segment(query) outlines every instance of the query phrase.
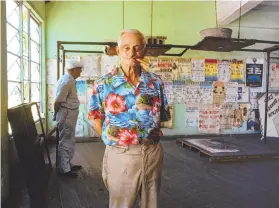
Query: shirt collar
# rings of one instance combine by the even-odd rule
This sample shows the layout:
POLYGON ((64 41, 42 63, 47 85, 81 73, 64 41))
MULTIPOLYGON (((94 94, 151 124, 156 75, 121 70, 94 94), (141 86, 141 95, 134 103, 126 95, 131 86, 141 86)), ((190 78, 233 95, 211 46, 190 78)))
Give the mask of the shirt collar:
POLYGON ((68 72, 66 74, 69 78, 74 80, 75 81, 76 81, 72 75, 68 72))
MULTIPOLYGON (((118 67, 111 72, 112 82, 112 87, 115 88, 119 87, 119 86, 128 82, 126 77, 121 67, 122 66, 118 67)), ((141 72, 140 81, 139 85, 143 85, 148 87, 150 88, 154 88, 152 79, 150 73, 143 69, 141 69, 141 72)))
POLYGON ((127 81, 127 80, 124 73, 120 67, 117 67, 117 68, 111 71, 110 74, 112 81, 112 87, 115 88, 119 87, 121 85, 126 83, 127 81))

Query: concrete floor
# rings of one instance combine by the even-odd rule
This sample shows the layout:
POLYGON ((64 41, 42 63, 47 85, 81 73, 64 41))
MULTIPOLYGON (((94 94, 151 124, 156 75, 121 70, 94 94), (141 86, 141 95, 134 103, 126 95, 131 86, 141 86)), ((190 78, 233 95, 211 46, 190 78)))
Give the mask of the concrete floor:
MULTIPOLYGON (((164 149, 164 165, 160 197, 159 208, 260 208, 279 208, 279 160, 259 161, 252 161, 233 163, 217 164, 208 162, 208 158, 199 157, 197 153, 176 145, 175 140, 167 140, 162 142, 164 149)), ((48 201, 50 208, 60 208, 60 195, 58 189, 60 189, 62 202, 65 208, 104 208, 108 207, 108 194, 103 184, 101 176, 102 157, 104 150, 104 145, 100 142, 92 142, 88 143, 80 143, 76 144, 76 154, 74 159, 76 163, 82 164, 84 168, 77 180, 69 179, 58 179, 54 172, 50 180, 48 201)), ((55 161, 54 148, 52 148, 52 161, 55 161)), ((29 206, 22 203, 19 207, 25 208, 29 206)), ((21 197, 23 201, 27 202, 26 197, 21 197)))

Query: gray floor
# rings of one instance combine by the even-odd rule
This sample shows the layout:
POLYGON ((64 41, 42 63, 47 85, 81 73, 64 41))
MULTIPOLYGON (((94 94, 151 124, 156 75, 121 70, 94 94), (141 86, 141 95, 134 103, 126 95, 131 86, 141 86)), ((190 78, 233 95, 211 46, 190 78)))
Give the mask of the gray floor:
MULTIPOLYGON (((209 163, 207 158, 200 158, 197 153, 185 149, 175 144, 175 140, 163 141, 165 153, 164 158, 164 170, 162 180, 162 190, 160 196, 160 208, 185 207, 190 208, 279 208, 279 160, 269 161, 251 161, 243 163, 215 164, 209 163)), ((60 180, 60 187, 64 207, 71 208, 81 207, 88 208, 98 208, 107 207, 108 199, 108 194, 103 185, 101 177, 101 163, 104 147, 102 143, 95 142, 93 143, 83 143, 77 144, 77 152, 75 161, 80 163, 85 167, 78 180, 60 180)), ((57 208, 59 203, 57 198, 58 194, 54 194, 50 200, 50 207, 57 208)), ((53 185, 53 189, 58 186, 53 185)), ((50 192, 55 193, 55 191, 50 192)))
POLYGON ((243 135, 235 136, 229 136, 203 137, 195 138, 190 137, 182 138, 177 139, 177 143, 187 148, 198 151, 202 153, 201 155, 210 157, 210 161, 213 162, 243 161, 259 159, 268 159, 279 158, 279 140, 275 139, 269 138, 267 143, 264 145, 264 141, 260 140, 261 136, 258 134, 254 134, 250 135, 241 136, 243 135), (230 150, 236 150, 236 152, 227 152, 223 151, 219 152, 213 152, 216 150, 221 150, 219 149, 230 150))
MULTIPOLYGON (((279 208, 279 160, 259 161, 252 161, 233 163, 217 164, 208 162, 208 158, 200 157, 198 154, 180 146, 176 145, 175 140, 167 140, 162 142, 164 149, 164 166, 160 199, 159 208, 254 208, 279 208)), ((50 208, 60 208, 60 197, 58 189, 60 189, 62 202, 65 208, 104 208, 108 207, 108 194, 104 187, 101 176, 101 169, 104 146, 101 142, 91 142, 89 143, 76 143, 76 149, 75 162, 83 165, 84 169, 76 180, 68 179, 58 179, 54 173, 51 178, 49 188, 49 194, 48 199, 50 208)), ((17 207, 28 207, 26 204, 27 198, 21 196, 25 203, 17 207)), ((52 148, 52 160, 55 161, 54 148, 52 148)))

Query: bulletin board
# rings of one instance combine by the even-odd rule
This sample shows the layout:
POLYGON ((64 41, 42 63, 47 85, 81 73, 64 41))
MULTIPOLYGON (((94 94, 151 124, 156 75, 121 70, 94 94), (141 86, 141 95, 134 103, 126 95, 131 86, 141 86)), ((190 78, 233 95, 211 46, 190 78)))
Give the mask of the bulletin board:
MULTIPOLYGON (((232 59, 228 60, 207 58, 190 58, 150 57, 150 71, 160 76, 164 83, 166 96, 168 101, 172 116, 172 120, 163 124, 164 135, 191 134, 221 134, 244 133, 251 133, 260 132, 259 115, 259 109, 257 97, 257 93, 252 90, 253 88, 262 89, 262 82, 257 81, 263 76, 264 62, 262 59, 248 59, 240 60, 232 59), (247 77, 252 76, 257 73, 254 78, 249 78, 249 82, 247 82, 247 77), (257 67, 257 71, 253 71, 253 63, 257 67)), ((93 137, 97 136, 92 127, 92 121, 88 120, 87 114, 89 106, 88 106, 94 80, 107 73, 117 66, 119 61, 117 56, 95 55, 86 55, 69 55, 65 56, 65 60, 70 59, 75 59, 80 61, 84 64, 84 68, 80 78, 77 81, 77 89, 80 102, 81 103, 76 130, 76 137, 93 137)), ((48 114, 51 119, 53 112, 53 105, 57 72, 56 68, 57 64, 56 59, 47 59, 48 114)), ((50 127, 54 124, 48 118, 50 127)))
POLYGON ((187 129, 187 134, 220 134, 243 133, 251 133, 260 132, 259 113, 255 114, 250 112, 258 112, 257 93, 262 91, 263 87, 262 82, 257 82, 257 80, 262 80, 264 65, 263 59, 251 59, 237 60, 235 59, 227 60, 207 58, 171 58, 160 57, 156 58, 150 58, 151 66, 150 71, 160 76, 164 83, 169 104, 174 106, 174 122, 173 130, 165 130, 168 134, 185 134, 180 128, 187 129), (254 64, 256 64, 258 71, 253 71, 254 64), (252 122, 248 123, 252 119, 255 125, 251 126, 252 122), (245 80, 248 76, 250 83, 245 80), (180 111, 184 108, 184 112, 180 111), (250 114, 255 117, 252 118, 250 114))

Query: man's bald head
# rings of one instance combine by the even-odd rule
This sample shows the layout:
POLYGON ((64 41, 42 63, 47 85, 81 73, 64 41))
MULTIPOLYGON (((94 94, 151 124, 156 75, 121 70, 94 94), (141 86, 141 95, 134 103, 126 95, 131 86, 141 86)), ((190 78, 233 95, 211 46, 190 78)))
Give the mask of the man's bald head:
POLYGON ((120 47, 121 43, 121 40, 124 35, 128 34, 132 34, 138 36, 141 40, 144 47, 145 49, 146 45, 146 41, 144 36, 139 30, 135 29, 125 29, 121 31, 117 42, 118 43, 118 47, 120 47))

